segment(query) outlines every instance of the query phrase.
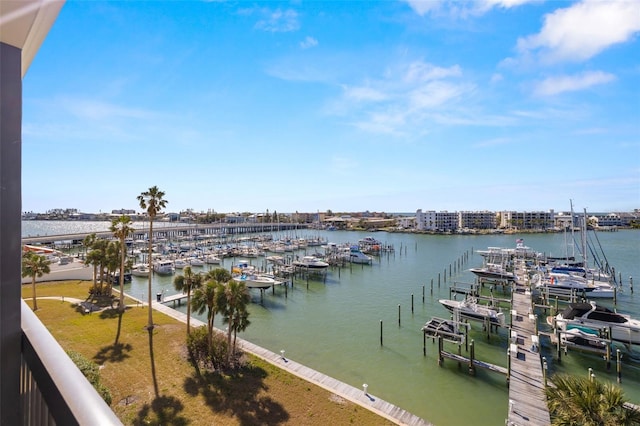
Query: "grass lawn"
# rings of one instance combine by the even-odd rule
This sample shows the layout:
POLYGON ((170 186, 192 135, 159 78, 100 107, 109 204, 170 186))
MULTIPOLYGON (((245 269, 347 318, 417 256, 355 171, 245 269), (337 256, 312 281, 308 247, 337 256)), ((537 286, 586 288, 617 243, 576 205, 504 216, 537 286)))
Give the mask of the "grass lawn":
MULTIPOLYGON (((125 425, 277 425, 284 424, 307 425, 324 425, 330 422, 335 425, 388 425, 392 423, 365 408, 353 403, 251 355, 247 356, 247 366, 228 375, 214 374, 196 370, 188 360, 185 349, 186 325, 156 311, 153 312, 154 329, 151 337, 146 329, 148 309, 135 306, 128 308, 122 317, 118 344, 114 344, 120 319, 117 312, 111 309, 85 314, 68 301, 41 299, 46 296, 61 296, 85 300, 92 283, 85 281, 67 281, 58 283, 37 283, 38 308, 37 315, 64 349, 78 352, 101 366, 101 381, 111 392, 113 402, 110 406, 125 425)), ((22 296, 31 307, 31 284, 23 285, 22 296)))

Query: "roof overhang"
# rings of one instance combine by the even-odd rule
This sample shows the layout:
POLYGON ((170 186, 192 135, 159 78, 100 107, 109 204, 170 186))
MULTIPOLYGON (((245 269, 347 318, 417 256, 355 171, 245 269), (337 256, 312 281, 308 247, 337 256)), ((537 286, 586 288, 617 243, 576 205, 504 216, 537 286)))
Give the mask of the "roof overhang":
POLYGON ((22 50, 22 76, 24 77, 34 57, 55 21, 64 3, 64 0, 0 0, 0 42, 13 46, 22 50))

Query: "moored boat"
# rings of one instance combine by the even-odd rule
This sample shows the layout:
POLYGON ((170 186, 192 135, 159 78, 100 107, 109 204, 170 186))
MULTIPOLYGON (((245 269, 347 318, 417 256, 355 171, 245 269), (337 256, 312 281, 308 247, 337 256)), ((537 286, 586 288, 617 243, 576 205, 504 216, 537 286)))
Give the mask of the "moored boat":
POLYGON ((348 254, 344 255, 349 257, 346 259, 352 263, 359 264, 372 264, 373 259, 369 256, 362 252, 358 246, 350 246, 348 254))
POLYGON ((292 262, 295 267, 307 269, 312 270, 325 270, 330 265, 326 262, 313 256, 308 255, 303 257, 292 262))
POLYGON ((506 270, 501 264, 486 263, 483 267, 476 268, 472 268, 469 270, 477 276, 481 278, 497 280, 502 280, 515 281, 516 277, 514 273, 506 270))
POLYGON ((148 277, 149 273, 149 270, 148 265, 144 264, 136 264, 132 266, 131 273, 132 276, 143 277, 148 277))
POLYGON ((244 273, 233 276, 233 281, 244 283, 247 288, 256 288, 265 289, 273 286, 282 284, 282 281, 279 281, 269 276, 261 274, 251 274, 244 273))
POLYGON ((477 303, 476 299, 469 297, 461 301, 446 299, 440 299, 439 302, 448 310, 455 314, 459 313, 460 316, 465 318, 483 321, 488 321, 493 324, 504 325, 504 314, 493 308, 485 305, 481 305, 477 303))
POLYGON ((605 307, 598 305, 592 301, 588 303, 571 303, 561 312, 554 317, 548 317, 547 322, 551 325, 556 325, 561 331, 567 331, 574 328, 589 329, 597 333, 602 330, 611 330, 611 339, 627 344, 631 344, 636 345, 640 344, 640 321, 632 318, 628 315, 622 314, 605 307))
POLYGON ((173 261, 169 260, 161 260, 156 262, 153 266, 154 272, 163 275, 169 275, 174 273, 175 271, 174 264, 173 266, 173 261))
POLYGON ((182 269, 185 267, 190 265, 190 264, 187 260, 179 258, 174 260, 174 267, 177 269, 182 269))

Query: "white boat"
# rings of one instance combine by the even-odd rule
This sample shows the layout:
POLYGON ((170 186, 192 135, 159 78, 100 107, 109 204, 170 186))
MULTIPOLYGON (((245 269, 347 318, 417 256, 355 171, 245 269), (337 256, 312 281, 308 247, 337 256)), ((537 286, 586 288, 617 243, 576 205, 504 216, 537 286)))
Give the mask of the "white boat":
POLYGON ((542 275, 536 274, 532 281, 538 289, 552 289, 569 290, 574 291, 579 294, 583 293, 591 295, 589 294, 596 288, 583 278, 566 274, 552 273, 542 275))
POLYGON ((133 276, 144 277, 148 277, 149 273, 149 270, 148 265, 144 264, 136 264, 132 266, 131 273, 133 276))
POLYGON ((607 331, 611 328, 611 339, 627 344, 632 344, 636 345, 640 344, 640 321, 632 318, 630 316, 615 312, 603 306, 598 306, 594 301, 587 303, 571 303, 561 312, 554 317, 548 317, 547 322, 552 325, 555 318, 556 326, 563 331, 567 331, 576 328, 591 330, 596 333, 600 331, 607 331))
POLYGON ((599 338, 598 333, 592 330, 588 329, 573 328, 561 333, 561 342, 564 344, 570 344, 579 346, 592 347, 601 349, 605 349, 607 344, 603 339, 599 338))
POLYGON ((205 264, 204 260, 200 258, 196 257, 192 257, 188 259, 188 263, 189 262, 191 266, 204 266, 205 264))
POLYGON ((169 275, 174 273, 175 271, 173 261, 169 260, 161 260, 154 263, 153 268, 155 273, 165 275, 169 275))
POLYGON ((174 260, 174 267, 177 269, 182 269, 185 267, 190 265, 190 264, 187 260, 178 258, 174 260))
POLYGON ((491 307, 485 305, 481 305, 477 303, 476 299, 469 297, 461 301, 446 299, 440 299, 439 302, 448 310, 455 314, 459 313, 460 317, 476 320, 486 321, 487 320, 494 324, 504 325, 505 321, 503 313, 491 307))
POLYGON ((205 258, 204 262, 208 264, 215 264, 219 265, 221 263, 221 259, 217 256, 213 255, 207 255, 205 258))
POLYGON ((359 264, 372 264, 373 259, 369 256, 362 252, 358 246, 351 246, 349 249, 348 256, 347 260, 352 263, 359 264))
POLYGON ((277 255, 266 256, 265 260, 275 265, 283 265, 285 264, 285 260, 283 256, 277 255))
POLYGON ((269 276, 261 274, 242 273, 237 275, 233 276, 233 281, 244 283, 247 288, 256 288, 265 289, 273 286, 282 284, 282 281, 279 281, 269 276))
POLYGON ((293 265, 298 268, 302 268, 312 270, 323 270, 329 267, 329 263, 328 263, 313 256, 308 255, 303 257, 292 262, 293 265))
POLYGON ((482 267, 476 268, 472 268, 469 270, 479 277, 482 278, 497 280, 502 280, 515 281, 516 277, 513 272, 506 271, 504 267, 500 264, 491 263, 487 263, 482 267))

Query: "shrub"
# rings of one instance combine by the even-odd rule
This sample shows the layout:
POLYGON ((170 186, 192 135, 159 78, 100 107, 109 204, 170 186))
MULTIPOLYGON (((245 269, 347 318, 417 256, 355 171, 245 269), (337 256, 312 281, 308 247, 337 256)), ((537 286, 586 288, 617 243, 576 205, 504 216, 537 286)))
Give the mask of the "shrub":
POLYGON ((82 373, 92 385, 107 404, 107 405, 111 405, 112 399, 109 389, 104 386, 100 381, 100 377, 99 366, 95 363, 89 360, 79 353, 72 351, 67 351, 68 355, 82 373))
POLYGON ((213 346, 210 352, 207 341, 207 330, 204 326, 193 329, 187 338, 187 348, 194 363, 201 367, 211 370, 219 370, 228 367, 226 364, 227 360, 228 344, 224 335, 214 332, 213 337, 213 346))

